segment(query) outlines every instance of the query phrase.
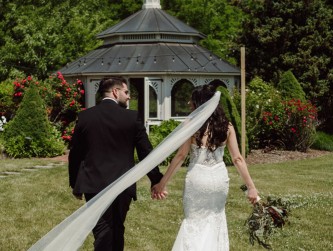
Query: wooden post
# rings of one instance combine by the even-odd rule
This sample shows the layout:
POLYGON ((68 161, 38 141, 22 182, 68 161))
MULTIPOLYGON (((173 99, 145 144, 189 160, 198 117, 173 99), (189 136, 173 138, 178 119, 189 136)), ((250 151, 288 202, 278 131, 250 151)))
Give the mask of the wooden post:
POLYGON ((246 152, 245 148, 246 144, 246 125, 245 121, 246 119, 245 100, 246 93, 245 92, 245 47, 241 47, 241 153, 244 159, 245 159, 246 152))

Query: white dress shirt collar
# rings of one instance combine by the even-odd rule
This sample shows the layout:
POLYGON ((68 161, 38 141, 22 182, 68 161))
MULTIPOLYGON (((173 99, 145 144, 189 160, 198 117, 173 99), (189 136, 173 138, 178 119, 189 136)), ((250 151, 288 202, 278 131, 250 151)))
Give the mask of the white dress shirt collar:
POLYGON ((113 98, 109 97, 106 97, 101 100, 108 100, 106 99, 111 100, 112 100, 118 104, 118 101, 113 98))

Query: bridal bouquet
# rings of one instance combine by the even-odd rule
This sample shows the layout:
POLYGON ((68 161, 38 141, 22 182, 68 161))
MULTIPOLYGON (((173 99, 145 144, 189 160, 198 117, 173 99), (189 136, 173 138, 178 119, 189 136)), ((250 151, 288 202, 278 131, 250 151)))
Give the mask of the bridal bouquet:
MULTIPOLYGON (((266 201, 260 200, 254 205, 252 213, 251 213, 244 224, 247 225, 249 233, 249 239, 251 244, 254 245, 255 242, 267 249, 271 249, 272 247, 268 242, 270 237, 278 228, 281 229, 288 221, 288 217, 290 210, 290 206, 288 202, 284 202, 281 198, 275 199, 268 197, 266 201)), ((241 185, 241 190, 245 192, 247 191, 246 185, 241 185)))

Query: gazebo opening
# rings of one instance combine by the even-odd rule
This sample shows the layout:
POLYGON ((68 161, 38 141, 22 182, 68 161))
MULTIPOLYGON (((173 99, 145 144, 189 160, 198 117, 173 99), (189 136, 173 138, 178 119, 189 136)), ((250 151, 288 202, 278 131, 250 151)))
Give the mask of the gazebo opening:
POLYGON ((193 84, 189 81, 185 79, 182 79, 177 82, 176 82, 171 91, 171 116, 174 117, 184 117, 188 115, 191 111, 190 107, 188 103, 191 97, 191 94, 194 88, 193 84))
POLYGON ((157 94, 152 86, 149 86, 149 118, 157 118, 158 116, 158 99, 157 94))

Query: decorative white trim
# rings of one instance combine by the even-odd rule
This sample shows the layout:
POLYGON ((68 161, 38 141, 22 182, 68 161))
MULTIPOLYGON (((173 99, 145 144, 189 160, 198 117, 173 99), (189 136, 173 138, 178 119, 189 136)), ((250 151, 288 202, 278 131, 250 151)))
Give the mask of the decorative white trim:
POLYGON ((160 0, 144 0, 144 5, 143 3, 142 9, 146 9, 153 8, 161 9, 160 0))
POLYGON ((188 82, 189 81, 196 87, 201 85, 199 79, 197 78, 187 78, 188 82))
POLYGON ((91 83, 93 83, 94 87, 94 94, 96 95, 100 84, 100 80, 91 79, 90 82, 91 83))
POLYGON ((213 81, 216 80, 218 80, 224 83, 229 91, 231 91, 233 88, 233 84, 234 86, 233 80, 229 78, 213 77, 209 77, 211 78, 207 78, 204 80, 204 84, 208 84, 213 81))
POLYGON ((175 77, 171 78, 169 82, 170 90, 171 91, 173 87, 179 80, 184 79, 182 78, 173 78, 175 77))
POLYGON ((162 79, 151 79, 147 78, 147 81, 150 87, 151 86, 153 88, 158 97, 159 97, 160 89, 161 87, 160 86, 162 81, 160 80, 162 79))

